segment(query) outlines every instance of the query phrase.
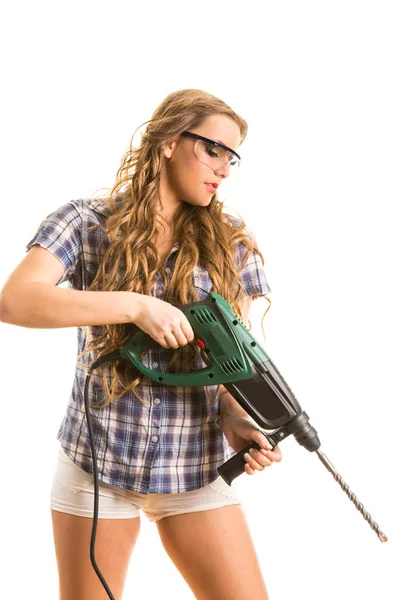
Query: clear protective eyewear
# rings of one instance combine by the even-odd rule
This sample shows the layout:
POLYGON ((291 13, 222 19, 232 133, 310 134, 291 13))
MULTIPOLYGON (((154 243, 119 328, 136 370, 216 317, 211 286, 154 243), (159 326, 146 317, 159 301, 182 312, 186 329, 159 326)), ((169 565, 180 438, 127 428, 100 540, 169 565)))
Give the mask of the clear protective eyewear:
POLYGON ((240 164, 241 158, 235 151, 219 142, 214 141, 195 133, 184 131, 180 135, 184 137, 190 137, 197 140, 194 147, 194 152, 199 160, 214 171, 219 170, 227 164, 231 167, 237 168, 240 164))

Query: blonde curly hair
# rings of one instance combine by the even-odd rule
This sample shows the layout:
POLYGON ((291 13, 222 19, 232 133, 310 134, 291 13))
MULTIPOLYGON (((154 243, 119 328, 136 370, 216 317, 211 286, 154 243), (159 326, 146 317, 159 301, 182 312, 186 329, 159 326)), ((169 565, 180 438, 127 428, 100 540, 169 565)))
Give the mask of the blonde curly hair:
MULTIPOLYGON (((183 89, 169 94, 155 110, 151 119, 140 126, 148 124, 138 147, 132 146, 133 134, 129 150, 123 155, 113 187, 101 198, 110 211, 103 226, 105 231, 98 248, 99 268, 89 290, 108 291, 128 291, 149 295, 154 285, 155 276, 160 268, 158 253, 153 241, 160 225, 157 211, 160 175, 164 162, 161 150, 163 143, 184 131, 199 126, 209 115, 218 114, 228 116, 239 125, 242 143, 246 136, 248 124, 222 100, 204 91, 196 89, 183 89), (110 246, 102 257, 103 242, 108 235, 110 246)), ((244 300, 243 288, 239 273, 247 261, 250 252, 258 253, 264 266, 264 259, 253 237, 245 230, 246 226, 242 218, 238 220, 223 211, 223 205, 214 194, 208 206, 203 207, 182 203, 174 216, 173 232, 179 246, 175 267, 168 286, 162 299, 174 303, 183 304, 199 300, 192 282, 192 270, 198 264, 208 272, 214 290, 225 298, 237 315, 242 318, 241 306, 244 300), (245 252, 236 270, 234 263, 235 250, 241 242, 245 252)), ((144 402, 135 389, 144 377, 129 360, 118 358, 95 369, 95 374, 101 367, 106 403, 97 405, 102 408, 131 391, 140 400, 144 402)), ((86 353, 93 352, 96 360, 118 348, 136 331, 136 324, 104 324, 102 334, 89 341, 89 347, 78 355, 77 360, 86 353)), ((205 363, 210 364, 208 358, 194 341, 175 350, 167 367, 167 372, 175 372, 175 365, 179 366, 179 372, 189 372, 198 352, 205 363)), ((269 304, 261 322, 272 304, 267 297, 269 304)))

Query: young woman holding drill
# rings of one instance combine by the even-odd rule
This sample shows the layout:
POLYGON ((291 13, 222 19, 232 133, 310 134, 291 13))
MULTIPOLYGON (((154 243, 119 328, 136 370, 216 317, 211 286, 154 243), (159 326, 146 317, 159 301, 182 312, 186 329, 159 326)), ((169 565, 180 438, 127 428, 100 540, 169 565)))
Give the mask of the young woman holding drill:
MULTIPOLYGON (((52 487, 51 510, 60 585, 60 600, 104 600, 107 596, 88 558, 93 511, 93 472, 88 431, 85 422, 83 391, 88 364, 124 343, 137 326, 160 344, 146 353, 143 360, 150 369, 171 372, 187 372, 202 368, 206 359, 196 342, 188 319, 175 305, 205 299, 212 290, 222 295, 246 324, 252 300, 271 291, 263 271, 264 260, 254 237, 242 220, 226 213, 217 197, 217 188, 239 165, 238 148, 247 135, 247 122, 220 99, 201 90, 185 89, 169 94, 152 114, 138 148, 131 146, 122 159, 113 187, 105 197, 69 201, 46 217, 27 246, 27 255, 11 274, 0 294, 0 314, 2 322, 34 328, 78 327, 78 359, 72 391, 58 435, 61 446, 52 487), (66 280, 69 288, 57 287, 66 280)), ((264 435, 223 386, 189 387, 159 385, 142 376, 128 360, 120 359, 95 370, 90 382, 94 436, 98 460, 99 514, 96 554, 98 565, 117 600, 122 597, 129 561, 140 530, 140 510, 156 524, 165 550, 199 600, 266 600, 268 594, 241 503, 234 490, 219 476, 216 468, 254 440, 263 448, 246 457, 245 471, 249 476, 282 459, 279 447, 272 449, 264 435)))

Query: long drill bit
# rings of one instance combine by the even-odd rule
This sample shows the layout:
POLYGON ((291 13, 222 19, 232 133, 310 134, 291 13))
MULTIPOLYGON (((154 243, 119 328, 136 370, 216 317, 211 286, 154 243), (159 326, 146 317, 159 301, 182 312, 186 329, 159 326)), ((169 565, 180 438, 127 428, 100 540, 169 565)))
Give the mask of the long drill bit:
POLYGON ((318 449, 314 452, 316 452, 318 456, 321 461, 339 484, 344 492, 348 495, 349 498, 353 503, 364 518, 369 524, 372 529, 376 532, 381 542, 386 542, 388 539, 386 535, 381 531, 378 525, 372 518, 368 512, 367 512, 362 503, 359 502, 355 494, 353 494, 351 490, 322 451, 318 449))

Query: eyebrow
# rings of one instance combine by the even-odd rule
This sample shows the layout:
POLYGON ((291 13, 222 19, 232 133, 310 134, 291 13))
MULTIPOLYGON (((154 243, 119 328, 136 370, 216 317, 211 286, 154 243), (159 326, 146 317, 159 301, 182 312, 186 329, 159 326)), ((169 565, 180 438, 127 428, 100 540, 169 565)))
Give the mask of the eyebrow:
POLYGON ((233 150, 229 148, 222 140, 214 139, 214 141, 219 143, 226 147, 227 149, 228 147, 231 152, 233 150))
POLYGON ((212 140, 221 144, 227 148, 228 148, 230 153, 233 153, 232 156, 236 155, 237 156, 232 149, 227 146, 223 141, 216 139, 212 140))

